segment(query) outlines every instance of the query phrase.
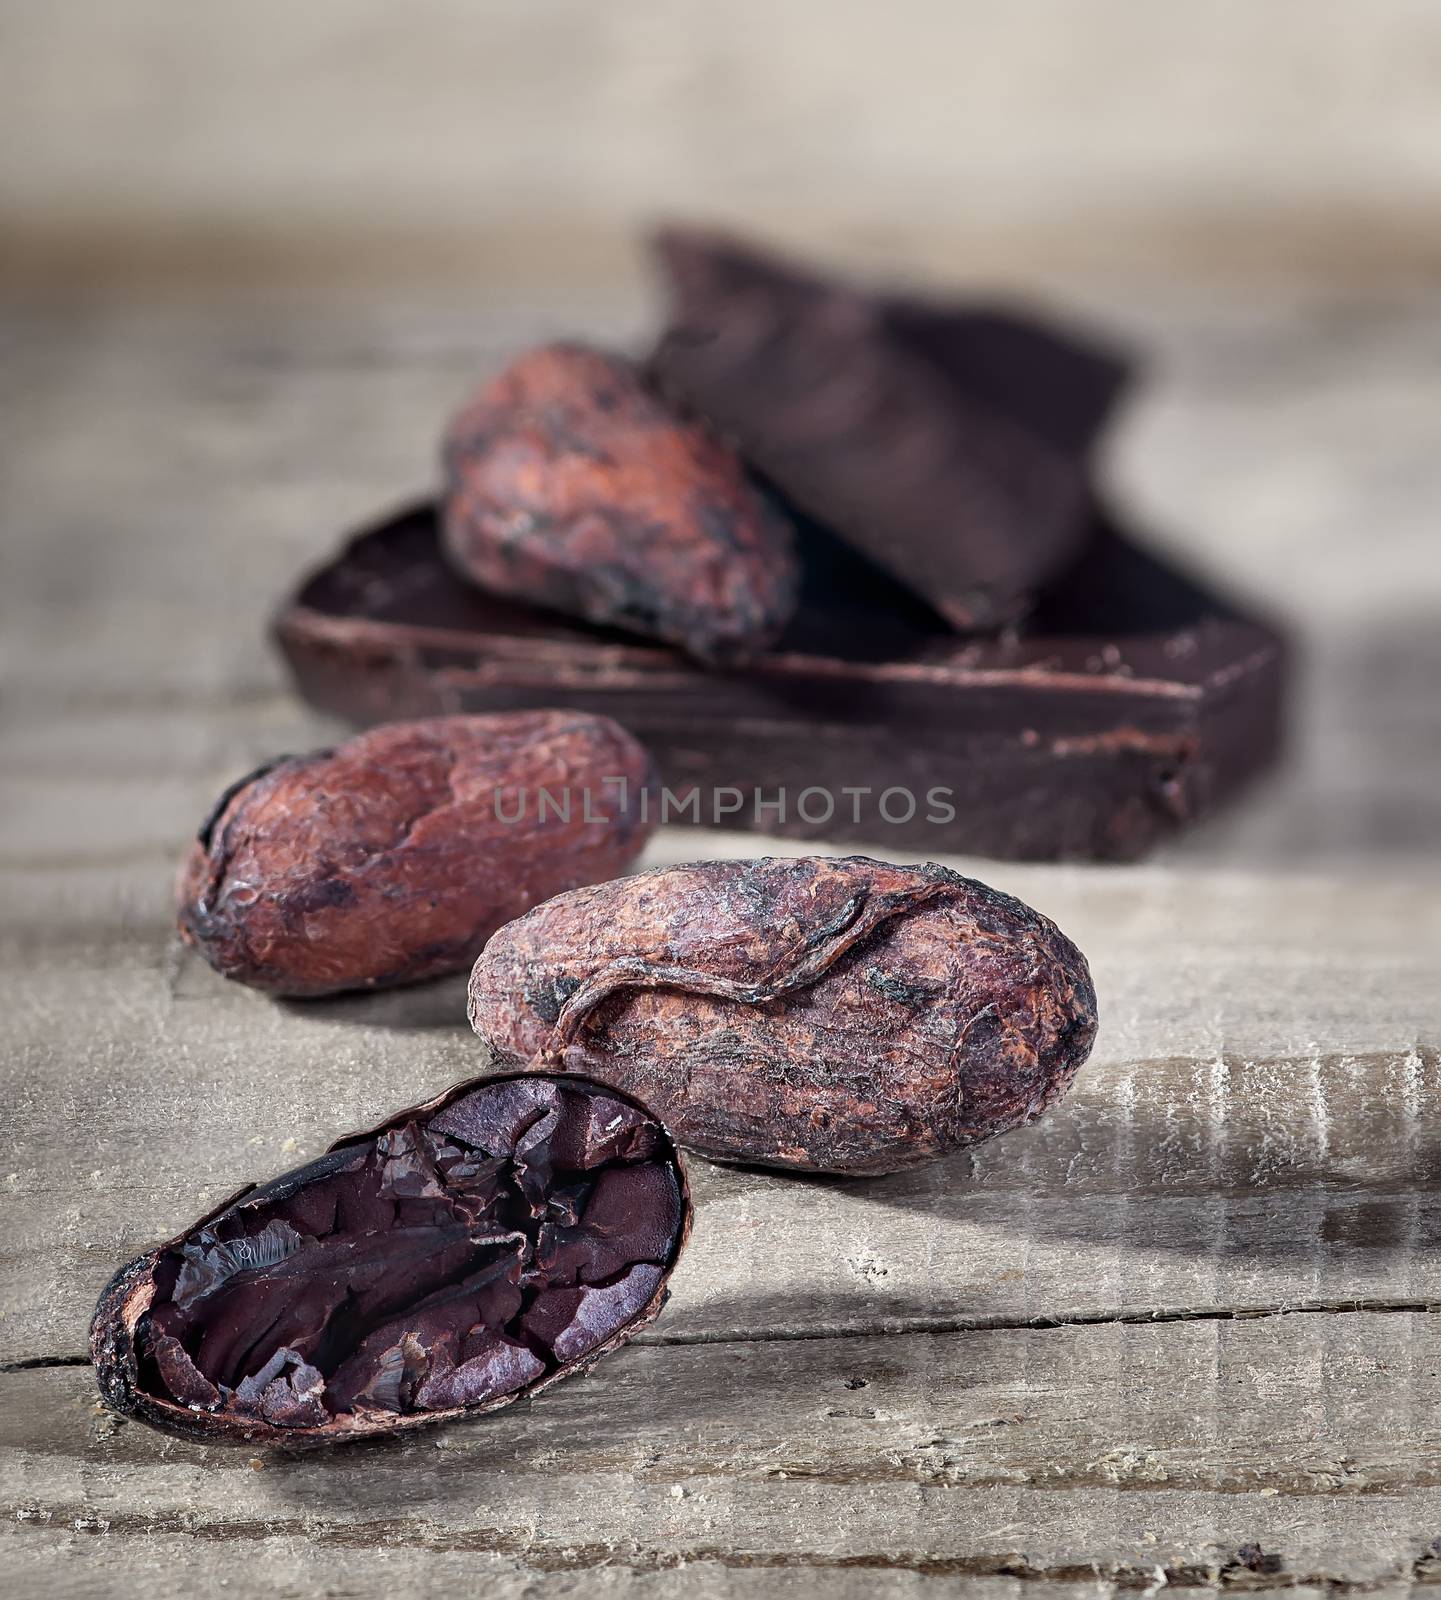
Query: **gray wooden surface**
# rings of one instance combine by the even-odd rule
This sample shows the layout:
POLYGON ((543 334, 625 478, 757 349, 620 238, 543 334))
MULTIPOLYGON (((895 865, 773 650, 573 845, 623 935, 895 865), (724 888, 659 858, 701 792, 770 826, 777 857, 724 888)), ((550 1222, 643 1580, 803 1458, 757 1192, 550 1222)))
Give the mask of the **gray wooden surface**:
MULTIPOLYGON (((1157 346, 1157 378, 1118 439, 1107 475, 1169 545, 1292 613, 1305 648, 1288 768, 1235 811, 1137 868, 965 866, 1052 914, 1091 955, 1104 1019, 1095 1055, 1069 1098, 1042 1124, 928 1171, 876 1181, 803 1182, 694 1164, 698 1229, 661 1323, 589 1377, 487 1422, 316 1460, 285 1461, 174 1443, 99 1411, 84 1354, 88 1311, 110 1271, 229 1191, 484 1066, 454 985, 307 1005, 276 1004, 223 983, 176 947, 168 927, 174 863, 214 791, 260 757, 332 732, 291 700, 262 637, 267 609, 345 526, 426 483, 439 421, 479 372, 536 331, 627 329, 636 309, 97 310, 0 316, 0 737, 0 1056, 8 1139, 0 1170, 0 1334, 4 1573, 42 1593, 377 1595, 416 1593, 865 1596, 1153 1593, 1168 1585, 1391 1593, 1441 1581, 1441 1263, 1434 1245, 1441 1216, 1441 723, 1438 719, 1441 340, 1432 304, 1155 298, 1111 306, 1100 292, 1088 304, 1157 346)), ((757 848, 739 836, 669 831, 651 860, 757 848)))

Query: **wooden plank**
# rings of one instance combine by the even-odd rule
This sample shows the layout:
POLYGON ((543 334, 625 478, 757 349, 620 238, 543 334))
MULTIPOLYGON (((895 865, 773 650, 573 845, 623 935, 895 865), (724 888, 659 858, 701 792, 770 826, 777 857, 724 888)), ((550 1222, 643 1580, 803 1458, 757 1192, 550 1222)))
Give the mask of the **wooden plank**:
MULTIPOLYGON (((110 1600, 122 1586, 142 1587, 146 1600, 192 1600, 195 1595, 235 1594, 242 1580, 254 1592, 287 1600, 393 1600, 396 1595, 434 1600, 480 1592, 489 1600, 550 1600, 554 1597, 647 1600, 683 1594, 689 1600, 806 1600, 821 1588, 829 1600, 908 1600, 962 1594, 973 1600, 1103 1600, 1129 1591, 1109 1581, 1037 1579, 1018 1561, 1007 1568, 1025 1576, 981 1576, 940 1563, 924 1572, 887 1570, 866 1561, 850 1567, 728 1565, 717 1559, 661 1559, 645 1570, 627 1562, 575 1565, 569 1556, 539 1555, 535 1566, 522 1557, 471 1549, 438 1551, 410 1542, 351 1549, 289 1533, 264 1534, 237 1546, 195 1534, 148 1533, 118 1548, 99 1519, 82 1519, 83 1528, 30 1525, 21 1530, 0 1527, 0 1561, 19 1591, 59 1595, 69 1600, 110 1600)), ((1286 1586, 1287 1600, 1323 1600, 1329 1591, 1313 1585, 1286 1586)), ((1409 1581, 1367 1589, 1380 1600, 1411 1594, 1409 1581)), ((1250 1572, 1236 1563, 1226 1571, 1250 1572)))
MULTIPOLYGON (((695 1163, 699 1226, 657 1338, 882 1326, 1377 1300, 1441 1301, 1441 1264, 1423 1245, 1441 1220, 1441 1155, 1433 1134, 1441 1099, 1435 897, 1418 885, 1339 891, 1323 882, 1186 877, 1157 869, 1068 873, 1031 867, 1000 880, 1037 900, 1091 952, 1104 1018, 1096 1052, 1070 1096, 1040 1125, 933 1167, 884 1179, 810 1182, 695 1163)), ((0 1243, 0 1360, 79 1355, 95 1294, 116 1264, 182 1226, 231 1189, 315 1154, 332 1138, 484 1069, 488 1059, 464 1022, 460 980, 405 993, 282 1004, 222 982, 164 934, 165 898, 153 884, 125 920, 96 923, 74 904, 52 932, 8 940, 7 959, 22 999, 5 1017, 13 1147, 3 1174, 11 1223, 0 1243)))
MULTIPOLYGON (((1092 956, 1103 1015, 1097 1052, 1069 1098, 1039 1126, 920 1173, 872 1181, 807 1182, 695 1164, 699 1225, 663 1321, 591 1378, 478 1428, 305 1464, 196 1452, 95 1413, 88 1370, 53 1365, 6 1373, 0 1432, 10 1450, 5 1568, 44 1592, 217 1593, 226 1581, 298 1594, 447 1590, 482 1579, 498 1593, 881 1594, 1074 1595, 1172 1585, 1402 1590, 1437 1579, 1436 1329, 1440 1063, 1441 796, 1431 552, 1437 333, 1422 308, 1255 312, 1128 307, 1131 326, 1160 334, 1177 374, 1122 444, 1116 470, 1146 507, 1207 530, 1214 563, 1302 612, 1312 644, 1293 768, 1253 802, 1144 867, 1097 871, 958 862, 1052 914, 1092 956)), ((0 781, 0 1088, 9 1114, 0 1259, 0 1362, 79 1361, 94 1294, 115 1264, 190 1221, 208 1202, 481 1067, 455 984, 306 1006, 277 1004, 222 983, 170 939, 170 881, 185 841, 220 785, 267 754, 320 742, 333 731, 292 705, 262 636, 271 601, 344 525, 430 477, 436 419, 532 320, 401 307, 300 317, 255 312, 0 316, 0 520, 7 532, 0 628, 7 654, 0 781)), ((654 862, 759 849, 755 838, 667 831, 651 847, 654 862)))
MULTIPOLYGON (((63 1596, 67 1600, 108 1600, 125 1588, 143 1589, 146 1600, 192 1600, 198 1595, 252 1592, 285 1600, 392 1600, 398 1595, 427 1600, 482 1593, 488 1600, 549 1600, 553 1597, 646 1600, 683 1594, 690 1600, 806 1600, 821 1585, 830 1600, 903 1600, 963 1593, 971 1600, 1101 1600, 1121 1591, 1107 1582, 888 1571, 867 1563, 849 1567, 727 1565, 718 1560, 661 1559, 646 1571, 628 1563, 574 1565, 569 1557, 542 1554, 539 1567, 520 1556, 475 1549, 435 1550, 410 1542, 349 1548, 292 1533, 261 1534, 238 1547, 229 1540, 209 1540, 201 1533, 148 1533, 120 1544, 99 1519, 81 1518, 82 1527, 31 1524, 20 1529, 0 1528, 0 1562, 19 1592, 63 1596)), ((1323 1600, 1325 1591, 1310 1585, 1286 1590, 1300 1600, 1323 1600)), ((1387 1588, 1370 1591, 1386 1600, 1387 1588)))
POLYGON ((19 1535, 99 1522, 114 1563, 143 1558, 150 1540, 191 1532, 226 1541, 233 1561, 264 1540, 303 1538, 311 1549, 406 1548, 506 1554, 537 1570, 654 1569, 690 1563, 826 1574, 862 1567, 885 1573, 1111 1579, 1130 1588, 1247 1578, 1246 1565, 1289 1583, 1374 1583, 1434 1571, 1428 1548, 1441 1515, 1441 1439, 1436 1432, 1441 1321, 1421 1314, 1356 1314, 1180 1323, 629 1348, 585 1378, 502 1415, 391 1445, 290 1460, 169 1441, 96 1411, 86 1370, 10 1374, 0 1424, 6 1450, 5 1499, 19 1535))
MULTIPOLYGON (((439 433, 447 413, 508 353, 536 338, 565 334, 625 342, 645 337, 643 307, 611 297, 576 304, 566 320, 554 307, 485 303, 385 304, 356 307, 58 310, 0 306, 5 516, 34 535, 7 551, 8 605, 35 639, 84 609, 104 632, 74 639, 92 659, 123 641, 111 664, 138 686, 138 666, 157 671, 150 688, 189 686, 175 639, 127 629, 113 606, 117 587, 183 625, 185 645, 218 630, 257 667, 264 650, 250 626, 302 560, 323 558, 342 528, 435 481, 439 433), (47 612, 26 618, 29 597, 44 593, 47 612)), ((1387 297, 1330 302, 1273 294, 1245 304, 1152 291, 1091 291, 1086 307, 1147 347, 1153 376, 1143 403, 1129 410, 1109 451, 1108 476, 1172 549, 1310 617, 1369 629, 1388 614, 1413 626, 1397 659, 1425 646, 1422 625, 1440 582, 1427 561, 1427 510, 1439 474, 1426 413, 1436 398, 1439 336, 1428 302, 1387 297)), ((46 667, 61 667, 61 640, 51 634, 46 667)), ((119 683, 92 680, 92 691, 115 695, 119 683)))

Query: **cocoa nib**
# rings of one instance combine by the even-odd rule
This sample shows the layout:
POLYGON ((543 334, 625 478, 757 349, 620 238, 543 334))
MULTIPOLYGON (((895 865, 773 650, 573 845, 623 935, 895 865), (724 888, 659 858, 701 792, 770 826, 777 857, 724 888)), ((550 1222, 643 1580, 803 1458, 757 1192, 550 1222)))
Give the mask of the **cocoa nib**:
POLYGON ((689 1229, 690 1210, 683 1170, 666 1133, 637 1101, 572 1077, 527 1076, 464 1084, 367 1134, 348 1137, 316 1162, 241 1194, 181 1236, 121 1269, 101 1297, 91 1332, 101 1395, 111 1407, 168 1431, 206 1439, 308 1446, 406 1429, 432 1420, 488 1412, 584 1368, 655 1318, 664 1302, 666 1282, 689 1229))
POLYGON ((1064 1092, 1091 1049, 1096 1027, 1095 998, 1085 957, 1050 921, 1016 899, 939 866, 899 866, 855 857, 715 861, 654 871, 558 896, 498 932, 478 959, 470 983, 471 1024, 496 1051, 515 1061, 559 1064, 642 1096, 681 1143, 718 1158, 809 1171, 880 1173, 911 1167, 1031 1121, 1064 1092))
POLYGON ((178 920, 181 933, 219 973, 259 988, 296 997, 399 984, 466 969, 495 928, 553 893, 618 874, 641 852, 652 829, 642 815, 642 791, 650 780, 649 759, 640 745, 609 718, 556 711, 437 718, 382 727, 328 750, 274 762, 229 789, 202 828, 181 876, 178 920))
POLYGON ((1124 382, 1125 367, 1107 352, 994 311, 962 317, 913 302, 883 300, 817 277, 725 238, 672 229, 656 241, 672 304, 670 322, 651 363, 665 394, 709 418, 794 503, 856 546, 962 630, 1006 623, 1026 607, 1030 593, 1062 570, 1080 551, 1089 509, 1084 452, 1124 382))
POLYGON ((448 485, 444 524, 446 551, 460 573, 487 590, 674 643, 704 662, 732 661, 761 650, 778 634, 794 608, 799 574, 789 525, 750 482, 741 460, 703 425, 670 412, 625 359, 578 346, 556 345, 529 352, 496 378, 451 425, 443 451, 448 485))

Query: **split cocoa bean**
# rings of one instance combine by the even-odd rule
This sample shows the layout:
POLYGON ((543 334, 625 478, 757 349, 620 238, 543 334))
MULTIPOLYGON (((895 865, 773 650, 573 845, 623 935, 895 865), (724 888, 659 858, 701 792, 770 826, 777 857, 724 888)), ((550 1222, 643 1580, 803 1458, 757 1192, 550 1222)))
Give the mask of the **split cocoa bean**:
POLYGON ((640 854, 651 831, 640 798, 651 777, 648 755, 627 732, 609 718, 558 711, 436 718, 381 727, 326 750, 273 762, 227 789, 203 827, 182 874, 178 918, 181 934, 219 973, 252 986, 291 997, 397 985, 467 969, 493 930, 554 893, 619 874, 640 854))
POLYGON ((490 1412, 583 1370, 658 1316, 691 1220, 684 1170, 664 1129, 630 1097, 572 1077, 530 1077, 467 1083, 368 1132, 343 1139, 314 1162, 234 1197, 178 1237, 121 1268, 102 1296, 92 1326, 92 1349, 102 1396, 117 1411, 173 1433, 210 1441, 316 1446, 490 1412))
POLYGON ((555 345, 529 352, 502 373, 451 424, 443 450, 448 487, 443 538, 449 558, 461 574, 488 591, 676 644, 705 663, 727 662, 751 656, 772 642, 795 608, 799 570, 790 526, 753 485, 740 458, 703 424, 682 417, 657 398, 631 362, 577 345, 555 345))
POLYGON ((470 982, 471 1025, 506 1063, 581 1072, 641 1098, 682 1144, 719 1159, 807 1171, 877 1174, 911 1167, 1031 1121, 1062 1094, 1089 1053, 1096 1030, 1095 997, 1085 957, 1052 923, 1022 902, 939 866, 899 866, 853 857, 715 861, 653 871, 559 895, 497 932, 477 961, 470 982))

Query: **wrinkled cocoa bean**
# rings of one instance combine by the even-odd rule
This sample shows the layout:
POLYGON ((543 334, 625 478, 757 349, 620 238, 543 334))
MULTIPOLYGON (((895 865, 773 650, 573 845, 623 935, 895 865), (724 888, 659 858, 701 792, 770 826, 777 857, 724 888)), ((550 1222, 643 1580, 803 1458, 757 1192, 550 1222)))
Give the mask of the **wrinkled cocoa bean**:
POLYGON ((704 426, 673 413, 647 388, 636 367, 618 357, 577 346, 555 345, 525 354, 490 384, 451 425, 443 451, 448 484, 443 533, 448 555, 461 574, 488 590, 673 643, 707 663, 741 659, 769 645, 794 610, 799 573, 789 525, 750 483, 741 460, 704 426))
POLYGON ((555 892, 614 876, 641 853, 651 828, 642 818, 641 792, 650 779, 649 757, 634 739, 609 718, 559 711, 437 718, 380 727, 329 750, 275 761, 228 789, 203 827, 181 877, 178 920, 182 935, 223 975, 282 995, 309 996, 356 988, 390 986, 466 969, 494 929, 555 892))
POLYGON ((717 861, 654 871, 558 896, 498 932, 478 959, 470 983, 471 1025, 505 1059, 578 1071, 642 1097, 682 1144, 719 1159, 810 1171, 881 1173, 908 1168, 1031 1121, 1062 1094, 1091 1049, 1096 1026, 1095 998, 1085 957, 1051 922, 1017 900, 939 866, 899 866, 853 857, 717 861))
POLYGON ((234 1197, 172 1241, 121 1268, 100 1298, 91 1333, 101 1395, 114 1409, 171 1432, 203 1439, 313 1446, 489 1412, 586 1368, 655 1318, 666 1299, 666 1283, 689 1229, 690 1209, 683 1169, 666 1133, 642 1106, 623 1095, 574 1078, 529 1076, 467 1083, 366 1133, 347 1137, 314 1162, 234 1197))

